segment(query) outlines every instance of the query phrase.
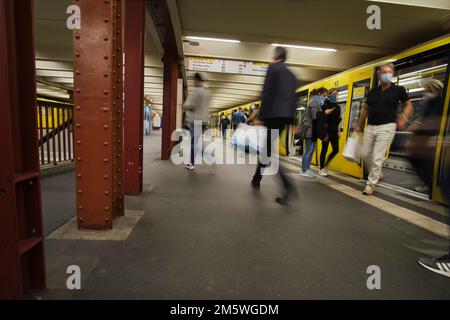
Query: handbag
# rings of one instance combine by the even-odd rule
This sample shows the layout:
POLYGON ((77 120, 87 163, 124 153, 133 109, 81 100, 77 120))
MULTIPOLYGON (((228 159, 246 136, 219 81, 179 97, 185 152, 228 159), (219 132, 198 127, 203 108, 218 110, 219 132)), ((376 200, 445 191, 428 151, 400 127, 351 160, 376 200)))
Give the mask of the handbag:
POLYGON ((231 140, 231 144, 236 147, 245 151, 251 151, 255 153, 260 153, 266 146, 267 132, 267 128, 263 126, 250 126, 246 124, 241 123, 234 132, 231 140))
POLYGON ((357 162, 360 160, 361 154, 361 142, 359 136, 360 135, 354 134, 348 139, 342 154, 342 156, 348 161, 353 162, 357 162))

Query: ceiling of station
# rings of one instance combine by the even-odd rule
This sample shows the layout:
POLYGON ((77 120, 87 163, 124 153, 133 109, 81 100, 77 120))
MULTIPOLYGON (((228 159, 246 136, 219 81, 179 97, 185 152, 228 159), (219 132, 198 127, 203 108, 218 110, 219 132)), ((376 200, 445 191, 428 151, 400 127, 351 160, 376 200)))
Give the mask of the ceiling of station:
MULTIPOLYGON (((445 34, 445 23, 449 18, 450 3, 446 1, 375 1, 353 0, 250 0, 240 1, 218 0, 177 0, 183 36, 205 37, 236 40, 241 43, 235 43, 195 40, 193 46, 187 41, 183 42, 185 56, 194 56, 253 61, 270 62, 274 43, 337 49, 336 52, 319 51, 306 49, 288 48, 288 64, 297 76, 300 84, 315 81, 333 74, 398 51, 445 34), (369 30, 366 26, 366 21, 369 16, 366 12, 368 5, 377 4, 381 9, 382 30, 369 30)), ((221 109, 236 105, 236 100, 243 102, 258 99, 264 78, 256 76, 232 75, 221 73, 207 73, 212 95, 211 109, 221 109)), ((193 72, 187 72, 190 79, 193 72)))
MULTIPOLYGON (((65 99, 69 98, 68 90, 73 89, 73 70, 72 63, 73 59, 72 44, 72 32, 66 26, 66 21, 68 14, 66 13, 67 7, 73 4, 73 0, 35 0, 35 29, 37 81, 38 94, 44 97, 65 99)), ((161 59, 163 51, 157 35, 147 11, 146 12, 146 29, 144 93, 157 111, 162 109, 163 66, 161 59)))
MULTIPOLYGON (((203 57, 260 62, 270 62, 274 43, 330 48, 338 50, 333 52, 289 48, 288 63, 299 79, 299 85, 321 79, 333 74, 446 34, 449 26, 450 2, 446 0, 382 0, 378 1, 360 0, 167 0, 170 8, 173 21, 180 28, 179 37, 196 36, 239 40, 240 43, 213 42, 204 40, 196 40, 192 43, 185 39, 182 43, 182 51, 185 57, 203 57), (367 7, 374 4, 381 8, 381 30, 370 30, 366 28, 367 7)), ((35 0, 35 18, 38 94, 58 98, 68 98, 67 90, 73 89, 72 52, 72 32, 66 28, 67 8, 73 0, 35 0)), ((248 75, 214 72, 206 72, 206 76, 211 94, 211 111, 225 108, 259 98, 264 78, 259 75, 248 75)), ((147 13, 146 23, 145 94, 157 111, 162 109, 163 72, 161 59, 163 51, 151 19, 147 13)), ((193 71, 187 70, 187 79, 190 91, 193 84, 193 71)))

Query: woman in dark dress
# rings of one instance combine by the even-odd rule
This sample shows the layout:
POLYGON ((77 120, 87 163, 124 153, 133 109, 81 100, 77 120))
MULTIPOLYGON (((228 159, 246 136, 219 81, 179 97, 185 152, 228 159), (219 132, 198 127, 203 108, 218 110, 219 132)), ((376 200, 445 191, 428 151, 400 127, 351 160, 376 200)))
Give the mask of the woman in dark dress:
POLYGON ((339 125, 341 121, 341 111, 339 106, 337 103, 337 97, 338 91, 334 87, 328 91, 328 96, 323 105, 322 108, 325 114, 325 118, 326 136, 322 141, 322 148, 320 156, 320 168, 319 175, 324 176, 328 176, 326 169, 327 164, 339 153, 339 140, 340 136, 339 125), (332 152, 327 159, 326 157, 328 150, 330 143, 332 147, 332 152))

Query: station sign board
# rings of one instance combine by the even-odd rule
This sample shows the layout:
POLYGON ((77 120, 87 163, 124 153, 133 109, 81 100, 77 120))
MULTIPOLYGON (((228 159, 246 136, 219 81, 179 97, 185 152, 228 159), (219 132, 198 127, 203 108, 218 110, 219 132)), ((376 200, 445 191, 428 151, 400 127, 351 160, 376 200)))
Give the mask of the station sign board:
POLYGON ((265 76, 269 65, 268 63, 260 62, 246 61, 232 60, 211 58, 195 57, 188 57, 187 69, 192 71, 207 72, 229 73, 234 74, 238 74, 258 76, 265 76))

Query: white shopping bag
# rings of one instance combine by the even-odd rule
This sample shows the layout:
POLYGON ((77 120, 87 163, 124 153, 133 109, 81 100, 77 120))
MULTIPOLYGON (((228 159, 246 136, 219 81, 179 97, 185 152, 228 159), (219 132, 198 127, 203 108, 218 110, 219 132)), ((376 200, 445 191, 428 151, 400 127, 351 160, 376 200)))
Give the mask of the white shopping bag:
POLYGON ((263 151, 265 147, 267 136, 267 129, 262 126, 250 126, 246 124, 239 124, 232 137, 231 143, 238 148, 247 151, 251 151, 257 153, 263 151))
POLYGON ((348 139, 343 152, 342 151, 342 156, 347 160, 351 162, 357 162, 360 160, 361 154, 361 142, 359 136, 360 135, 354 134, 348 139))

